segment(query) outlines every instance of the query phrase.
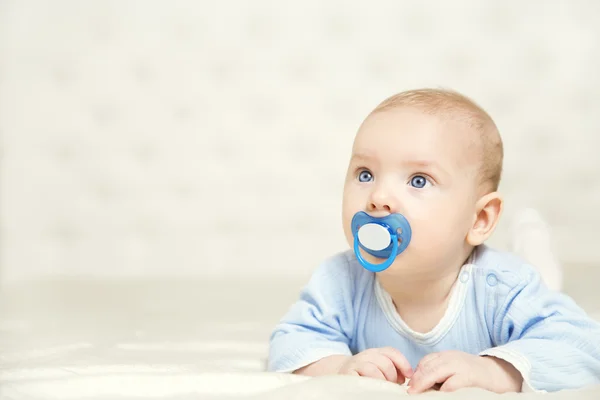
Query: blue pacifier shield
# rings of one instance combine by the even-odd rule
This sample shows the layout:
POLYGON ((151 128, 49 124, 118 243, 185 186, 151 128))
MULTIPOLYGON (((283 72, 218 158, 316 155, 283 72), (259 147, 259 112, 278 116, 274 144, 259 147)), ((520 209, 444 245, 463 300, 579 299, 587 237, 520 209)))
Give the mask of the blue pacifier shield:
POLYGON ((405 217, 398 213, 379 218, 373 217, 362 211, 354 215, 351 224, 351 228, 354 239, 354 251, 358 260, 364 268, 373 272, 380 272, 386 269, 392 264, 396 257, 404 251, 408 245, 410 241, 412 233, 410 225, 405 217), (360 248, 372 255, 379 258, 385 259, 384 263, 376 264, 370 263, 364 259, 360 253, 360 248))

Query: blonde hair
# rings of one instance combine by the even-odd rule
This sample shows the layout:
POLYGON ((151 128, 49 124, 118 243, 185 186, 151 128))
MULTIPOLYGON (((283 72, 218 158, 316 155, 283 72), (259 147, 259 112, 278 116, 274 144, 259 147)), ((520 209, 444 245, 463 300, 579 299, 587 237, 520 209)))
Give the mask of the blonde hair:
POLYGON ((464 123, 478 134, 481 156, 480 183, 488 187, 490 191, 496 191, 499 186, 502 174, 503 156, 503 144, 498 130, 493 120, 487 112, 471 99, 453 90, 424 88, 406 91, 396 94, 384 100, 373 110, 371 114, 402 107, 414 107, 425 113, 455 120, 464 123))

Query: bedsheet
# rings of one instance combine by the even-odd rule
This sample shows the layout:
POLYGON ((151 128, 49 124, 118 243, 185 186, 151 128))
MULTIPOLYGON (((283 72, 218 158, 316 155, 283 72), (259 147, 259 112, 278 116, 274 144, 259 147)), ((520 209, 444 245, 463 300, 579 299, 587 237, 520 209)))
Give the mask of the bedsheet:
MULTIPOLYGON (((303 281, 218 282, 203 280, 199 281, 105 282, 73 280, 29 283, 2 289, 0 297, 0 390, 4 399, 50 398, 71 399, 291 399, 322 398, 335 399, 396 398, 406 392, 403 386, 369 379, 337 376, 314 378, 265 372, 269 332, 298 292, 303 281)), ((426 397, 472 399, 496 398, 494 394, 468 389, 451 394, 429 393, 426 397)), ((564 392, 542 396, 559 399, 599 399, 599 387, 573 392, 564 392)), ((591 301, 585 306, 598 319, 600 314, 591 301)), ((539 394, 520 395, 519 399, 538 398, 539 394)), ((502 397, 509 400, 516 394, 502 397)))

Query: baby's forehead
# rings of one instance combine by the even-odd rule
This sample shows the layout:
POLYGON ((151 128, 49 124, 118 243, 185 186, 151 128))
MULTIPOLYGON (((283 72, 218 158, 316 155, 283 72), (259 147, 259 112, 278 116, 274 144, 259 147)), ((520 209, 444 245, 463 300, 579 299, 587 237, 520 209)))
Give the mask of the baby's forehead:
POLYGON ((353 150, 353 156, 354 164, 361 164, 386 166, 424 173, 430 172, 439 177, 443 177, 445 182, 468 179, 475 181, 481 166, 481 147, 478 143, 480 140, 476 131, 459 120, 455 120, 433 115, 373 115, 374 121, 370 121, 357 136, 353 150))
POLYGON ((457 112, 440 114, 429 113, 405 107, 371 114, 367 118, 362 125, 355 140, 353 151, 363 151, 372 147, 377 146, 384 150, 397 151, 408 156, 413 155, 417 158, 430 153, 439 156, 455 158, 459 161, 467 161, 481 152, 481 134, 476 122, 471 121, 468 117, 457 112))
POLYGON ((399 133, 403 134, 404 148, 409 146, 408 142, 418 135, 424 135, 429 139, 434 138, 436 147, 442 155, 456 161, 462 166, 471 167, 475 166, 479 173, 481 182, 490 183, 493 190, 497 189, 501 177, 504 151, 500 134, 491 116, 480 106, 468 97, 451 90, 425 88, 402 92, 392 96, 380 103, 369 115, 361 127, 373 128, 377 121, 381 127, 381 119, 387 119, 388 124, 386 134, 394 137, 399 133), (396 114, 396 121, 389 118, 389 112, 401 113, 401 118, 396 114))

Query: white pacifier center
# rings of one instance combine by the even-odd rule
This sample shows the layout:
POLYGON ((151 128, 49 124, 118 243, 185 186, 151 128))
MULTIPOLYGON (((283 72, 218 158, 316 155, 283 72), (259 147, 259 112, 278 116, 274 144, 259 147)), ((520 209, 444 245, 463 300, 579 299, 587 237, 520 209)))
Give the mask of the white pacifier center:
POLYGON ((378 224, 371 223, 361 226, 358 230, 357 235, 360 242, 363 246, 371 250, 376 251, 382 250, 388 247, 391 241, 391 237, 389 231, 384 227, 378 224))

